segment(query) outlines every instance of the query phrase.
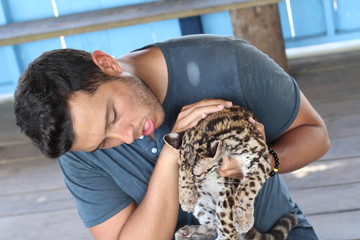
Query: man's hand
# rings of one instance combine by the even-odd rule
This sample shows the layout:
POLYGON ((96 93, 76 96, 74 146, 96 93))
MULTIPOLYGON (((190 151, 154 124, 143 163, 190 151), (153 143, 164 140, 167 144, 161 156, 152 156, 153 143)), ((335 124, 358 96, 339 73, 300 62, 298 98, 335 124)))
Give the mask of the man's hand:
POLYGON ((238 163, 234 158, 228 157, 224 157, 223 160, 221 167, 217 170, 218 174, 223 177, 228 177, 237 179, 241 179, 243 178, 243 174, 240 167, 238 163))
POLYGON ((256 121, 251 117, 247 120, 252 124, 253 124, 260 133, 262 136, 265 142, 266 142, 265 128, 264 125, 256 121))
POLYGON ((196 125, 198 121, 204 118, 209 114, 223 110, 225 108, 229 108, 232 106, 232 102, 219 99, 207 99, 188 105, 184 106, 179 114, 177 119, 173 127, 172 132, 181 132, 196 125))
MULTIPOLYGON (((234 158, 228 157, 223 157, 223 162, 221 166, 217 171, 220 176, 224 177, 228 177, 238 179, 240 179, 244 177, 240 167, 238 163, 234 158)), ((260 132, 264 139, 265 140, 266 140, 265 135, 264 125, 256 121, 252 118, 249 118, 248 121, 256 127, 259 132, 260 132)))

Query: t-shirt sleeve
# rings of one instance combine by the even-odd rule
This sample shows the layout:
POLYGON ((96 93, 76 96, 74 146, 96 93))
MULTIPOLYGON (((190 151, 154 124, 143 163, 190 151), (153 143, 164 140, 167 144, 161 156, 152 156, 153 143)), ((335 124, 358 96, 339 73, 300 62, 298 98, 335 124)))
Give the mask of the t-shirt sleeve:
POLYGON ((110 218, 119 212, 131 203, 134 200, 124 192, 107 173, 100 169, 83 160, 74 152, 68 152, 61 157, 58 161, 62 171, 65 183, 74 198, 79 215, 85 227, 89 228, 99 224, 110 218))
POLYGON ((240 86, 247 108, 253 112, 258 121, 264 124, 267 140, 270 142, 277 138, 283 132, 288 128, 295 119, 299 110, 300 104, 300 91, 297 84, 293 78, 289 75, 271 59, 266 55, 261 52, 254 47, 244 42, 240 42, 240 47, 238 49, 237 59, 241 86, 240 86))

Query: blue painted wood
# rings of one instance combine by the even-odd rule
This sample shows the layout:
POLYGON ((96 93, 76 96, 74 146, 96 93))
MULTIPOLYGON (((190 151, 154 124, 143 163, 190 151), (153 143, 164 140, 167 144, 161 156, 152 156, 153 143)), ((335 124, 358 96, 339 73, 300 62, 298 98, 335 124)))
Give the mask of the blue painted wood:
POLYGON ((360 30, 360 1, 358 0, 338 0, 337 3, 337 7, 334 11, 334 18, 336 27, 336 31, 340 32, 343 31, 347 31, 360 30))
POLYGON ((291 48, 343 41, 358 39, 360 38, 360 0, 289 0, 291 6, 294 24, 295 36, 291 35, 289 20, 288 19, 289 15, 286 9, 286 0, 279 3, 279 8, 284 39, 286 48, 291 48))
POLYGON ((352 32, 340 34, 330 37, 326 35, 320 36, 314 36, 310 38, 296 38, 289 40, 288 39, 285 43, 287 49, 293 48, 310 46, 315 45, 331 43, 347 41, 351 40, 360 39, 360 31, 354 31, 356 32, 352 32))
POLYGON ((12 46, 3 46, 5 47, 0 47, 0 57, 1 61, 0 66, 0 74, 1 72, 0 81, 0 96, 1 94, 5 94, 12 93, 13 92, 16 86, 18 77, 19 77, 20 73, 20 71, 18 67, 16 58, 14 50, 12 46))
POLYGON ((331 37, 335 35, 335 29, 333 11, 333 1, 331 0, 323 0, 324 6, 324 10, 325 19, 326 33, 328 37, 331 37))
POLYGON ((181 36, 181 31, 177 20, 169 20, 165 21, 161 21, 153 23, 130 26, 116 29, 111 29, 103 31, 87 33, 64 37, 68 48, 73 48, 80 49, 91 52, 95 50, 100 49, 115 57, 117 57, 126 53, 154 42, 163 40, 174 37, 181 36))
POLYGON ((284 40, 285 39, 291 39, 292 37, 291 32, 289 19, 289 15, 287 11, 286 3, 284 0, 280 2, 279 1, 278 7, 279 5, 279 12, 281 24, 282 32, 284 40))
MULTIPOLYGON (((18 77, 20 73, 14 49, 14 47, 10 46, 0 47, 0 60, 1 58, 0 67, 0 94, 8 94, 14 92, 17 82, 18 77)), ((5 1, 0 1, 0 25, 6 24, 9 22, 8 7, 5 1)))
POLYGON ((183 18, 179 19, 180 26, 181 32, 182 36, 183 35, 200 34, 203 33, 202 25, 200 16, 193 16, 195 17, 191 17, 183 18))
POLYGON ((54 16, 53 13, 51 2, 50 0, 33 0, 29 1, 19 0, 3 0, 3 3, 7 4, 8 8, 7 10, 10 17, 10 22, 18 22, 37 19, 45 18, 54 16))
MULTIPOLYGON (((289 14, 286 8, 286 0, 279 2, 279 11, 286 48, 290 48, 355 39, 360 39, 360 0, 289 0, 292 10, 292 15, 294 23, 294 36, 292 36, 289 14)), ((86 50, 91 52, 97 49, 101 49, 115 57, 119 56, 150 43, 182 35, 181 26, 178 19, 168 20, 107 30, 63 37, 66 47, 86 50)), ((0 68, 0 94, 12 93, 14 89, 20 74, 31 61, 45 51, 61 48, 62 44, 59 38, 50 39, 12 46, 0 47, 0 57, 1 61, 0 68)), ((55 16, 50 0, 33 0, 29 1, 17 0, 0 0, 0 24, 38 19, 55 16)), ((156 0, 78 0, 55 0, 60 15, 103 9, 123 5, 143 3, 156 0)), ((198 16, 196 21, 201 23, 202 32, 212 34, 233 35, 230 15, 228 11, 198 16)), ((200 25, 197 30, 193 33, 199 33, 200 25)))
MULTIPOLYGON (((91 52, 95 50, 100 49, 114 56, 119 56, 153 42, 167 39, 173 37, 181 36, 181 32, 179 23, 177 19, 169 20, 130 26, 120 28, 74 35, 64 37, 66 45, 66 47, 80 49, 91 52)), ((62 0, 57 2, 57 4, 59 15, 63 15, 75 13, 95 10, 109 8, 119 6, 149 2, 149 0, 128 0, 124 1, 112 0, 91 0, 87 1, 85 6, 83 1, 76 1, 76 4, 72 4, 73 0, 62 0)))
MULTIPOLYGON (((164 40, 169 38, 181 36, 181 29, 177 18, 172 20, 168 20, 102 31, 75 35, 63 38, 66 47, 86 50, 91 52, 97 49, 101 49, 116 57, 135 49, 156 41, 164 40)), ((7 60, 11 68, 2 65, 1 72, 4 73, 0 79, 0 94, 12 92, 15 87, 12 83, 16 83, 19 76, 24 70, 29 63, 44 52, 49 50, 61 48, 61 40, 58 38, 50 39, 27 43, 11 47, 6 47, 0 48, 0 57, 7 60)), ((1 24, 12 22, 25 21, 55 16, 50 0, 34 0, 30 1, 14 0, 1 0, 1 3, 5 3, 8 7, 7 12, 8 18, 5 17, 4 10, 0 18, 2 20, 1 24)), ((61 15, 107 8, 124 5, 141 3, 152 1, 150 0, 90 0, 84 1, 62 0, 56 0, 57 9, 60 15, 61 15)))
POLYGON ((325 18, 323 8, 323 0, 291 0, 291 6, 293 10, 292 14, 293 16, 294 25, 296 37, 300 38, 325 34, 326 30, 325 25, 325 18))
POLYGON ((228 11, 224 11, 224 12, 213 13, 204 15, 201 16, 201 20, 204 33, 209 34, 229 35, 233 35, 234 33, 233 32, 230 15, 228 11))
POLYGON ((137 4, 148 2, 153 2, 157 0, 101 0, 56 0, 56 2, 58 9, 60 15, 66 15, 68 14, 84 12, 96 10, 122 6, 128 5, 137 4))
MULTIPOLYGON (((7 4, 8 22, 19 22, 45 18, 52 17, 54 16, 53 8, 50 0, 33 0, 29 1, 17 0, 3 0, 3 2, 7 4)), ((60 47, 60 40, 57 38, 53 39, 49 39, 33 42, 18 45, 14 46, 14 50, 16 55, 17 64, 20 71, 22 73, 28 64, 42 53, 60 47)))
POLYGON ((171 19, 173 20, 157 21, 159 22, 150 23, 151 27, 153 30, 153 34, 152 36, 154 41, 162 41, 173 37, 177 37, 181 36, 181 31, 179 23, 177 19, 171 19))

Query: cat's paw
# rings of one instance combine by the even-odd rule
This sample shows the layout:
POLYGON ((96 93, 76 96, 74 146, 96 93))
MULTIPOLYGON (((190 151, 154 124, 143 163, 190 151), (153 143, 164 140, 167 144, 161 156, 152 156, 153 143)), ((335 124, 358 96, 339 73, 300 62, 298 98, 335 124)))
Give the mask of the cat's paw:
POLYGON ((197 240, 195 239, 208 240, 213 239, 216 235, 216 230, 208 227, 204 225, 186 225, 178 230, 175 234, 175 239, 178 240, 197 240))
POLYGON ((254 224, 253 210, 252 209, 248 210, 244 210, 238 207, 234 207, 233 209, 234 223, 238 233, 245 233, 249 231, 252 227, 254 224))
POLYGON ((182 210, 190 213, 194 211, 195 206, 196 202, 196 199, 190 198, 183 199, 185 198, 181 199, 180 198, 180 202, 182 210))
POLYGON ((190 213, 194 212, 194 206, 190 205, 182 204, 181 207, 183 211, 190 213))

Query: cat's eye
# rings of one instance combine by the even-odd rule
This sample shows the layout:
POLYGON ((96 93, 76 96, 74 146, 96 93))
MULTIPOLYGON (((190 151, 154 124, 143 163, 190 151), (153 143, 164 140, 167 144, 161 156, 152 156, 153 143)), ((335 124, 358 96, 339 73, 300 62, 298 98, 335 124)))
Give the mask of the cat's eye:
POLYGON ((197 151, 196 152, 200 154, 204 152, 204 150, 200 148, 199 148, 195 150, 197 151))

